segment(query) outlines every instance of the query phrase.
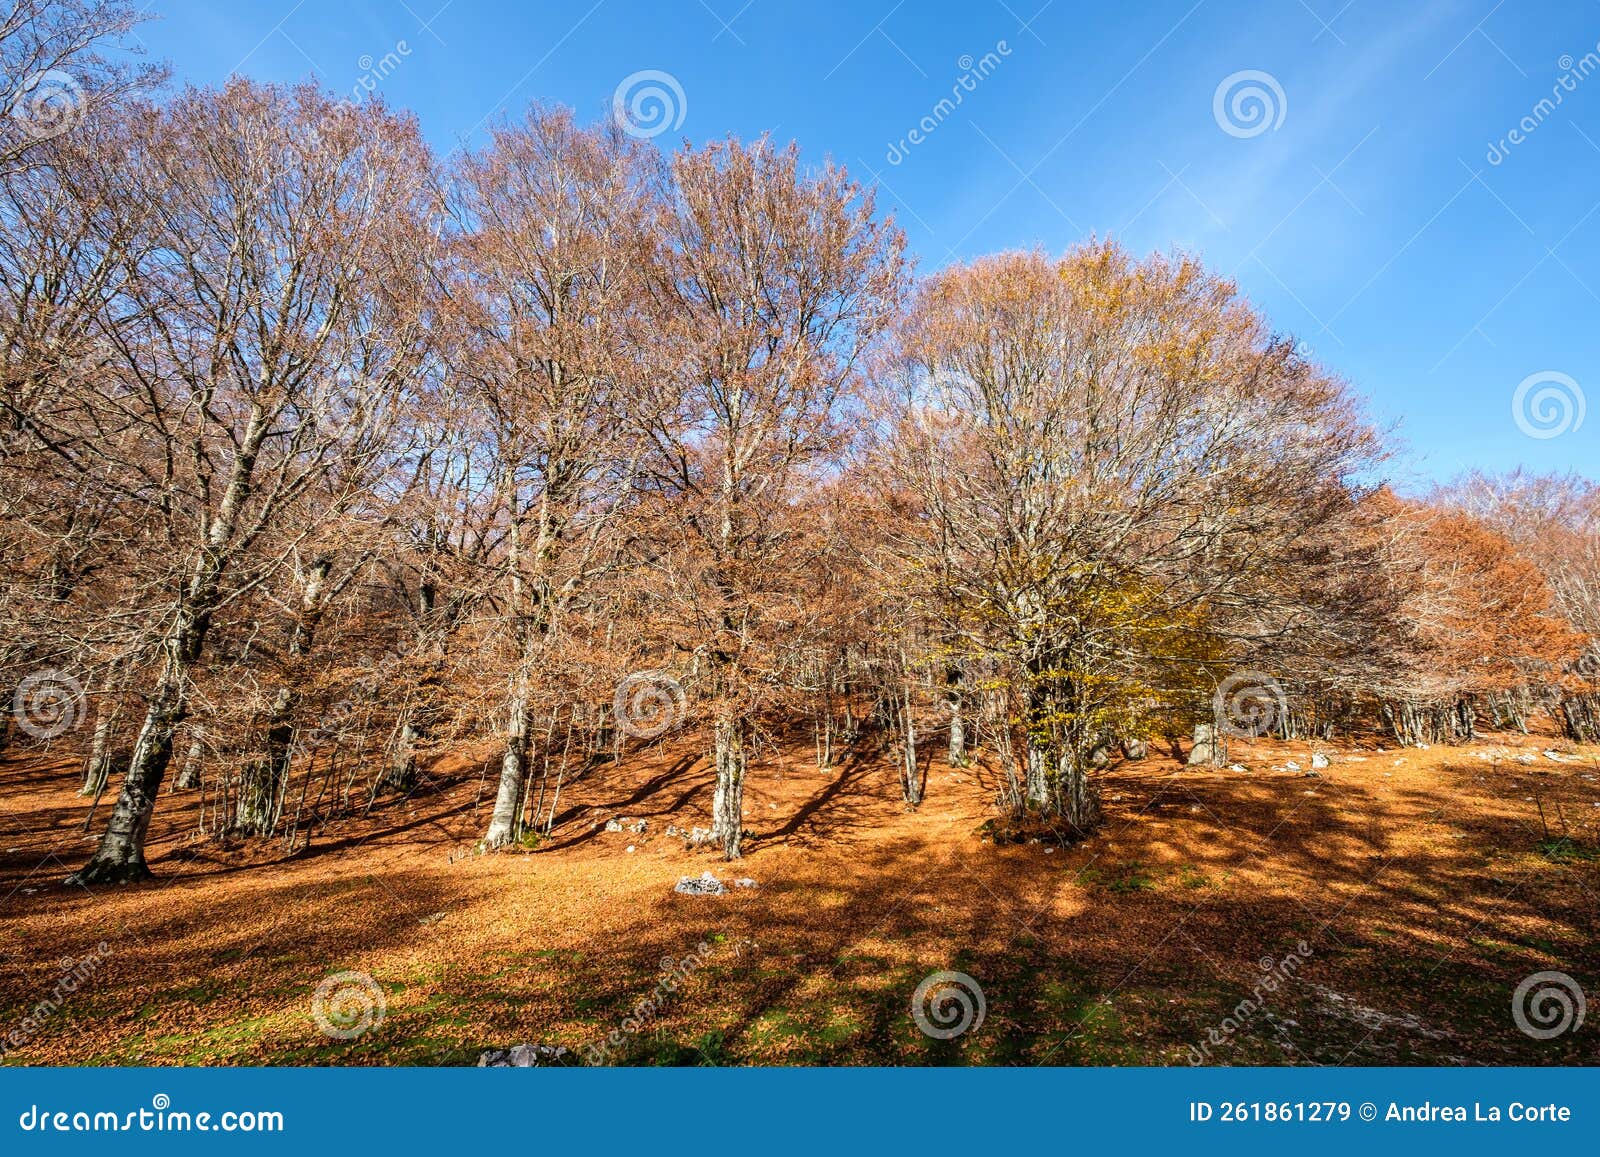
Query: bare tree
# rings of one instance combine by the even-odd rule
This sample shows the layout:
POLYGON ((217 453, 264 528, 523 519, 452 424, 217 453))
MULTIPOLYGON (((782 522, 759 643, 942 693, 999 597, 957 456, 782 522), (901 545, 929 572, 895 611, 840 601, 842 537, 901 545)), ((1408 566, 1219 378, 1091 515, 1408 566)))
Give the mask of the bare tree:
POLYGON ((159 787, 171 757, 174 732, 185 715, 189 682, 215 618, 237 592, 227 588, 241 561, 340 464, 366 448, 359 406, 382 410, 383 399, 342 402, 337 373, 353 340, 346 327, 361 314, 354 308, 396 226, 425 206, 430 162, 413 125, 373 103, 350 109, 309 86, 291 90, 234 82, 220 92, 194 91, 134 118, 125 147, 138 161, 141 242, 101 330, 116 355, 115 373, 102 380, 86 404, 135 436, 138 452, 106 465, 123 489, 137 493, 161 513, 170 568, 155 586, 164 611, 159 666, 124 782, 99 849, 73 879, 81 883, 134 881, 148 875, 143 845, 159 787))
POLYGON ((653 255, 638 147, 615 129, 579 127, 569 111, 534 109, 523 124, 495 129, 489 149, 463 157, 455 172, 453 207, 459 232, 459 275, 452 283, 452 372, 471 402, 481 409, 492 442, 493 470, 507 522, 502 587, 494 599, 504 634, 508 675, 500 781, 485 844, 495 848, 520 837, 537 711, 557 708, 560 694, 548 683, 569 610, 605 559, 604 536, 626 506, 650 392, 639 369, 641 288, 653 255))
POLYGON ((729 140, 677 155, 663 175, 661 232, 666 250, 655 292, 662 368, 681 404, 671 420, 657 426, 652 464, 661 501, 656 566, 674 574, 678 644, 704 662, 716 774, 712 829, 729 860, 741 854, 743 788, 752 731, 768 685, 761 668, 776 666, 767 652, 783 620, 773 613, 786 585, 783 561, 792 544, 792 500, 839 459, 847 440, 846 415, 860 389, 864 357, 898 308, 905 267, 899 230, 875 218, 872 197, 836 167, 803 174, 796 150, 729 140))

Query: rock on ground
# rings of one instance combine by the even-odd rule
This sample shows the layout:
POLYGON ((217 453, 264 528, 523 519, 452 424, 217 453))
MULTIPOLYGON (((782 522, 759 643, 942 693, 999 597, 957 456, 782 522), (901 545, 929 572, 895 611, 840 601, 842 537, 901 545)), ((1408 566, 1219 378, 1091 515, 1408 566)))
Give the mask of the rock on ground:
POLYGON ((508 1049, 493 1049, 483 1052, 478 1059, 477 1067, 541 1067, 566 1063, 572 1057, 566 1047, 524 1043, 515 1045, 508 1049))
POLYGON ((679 880, 674 889, 676 893, 691 895, 720 895, 727 891, 726 886, 708 870, 699 877, 684 877, 679 880))

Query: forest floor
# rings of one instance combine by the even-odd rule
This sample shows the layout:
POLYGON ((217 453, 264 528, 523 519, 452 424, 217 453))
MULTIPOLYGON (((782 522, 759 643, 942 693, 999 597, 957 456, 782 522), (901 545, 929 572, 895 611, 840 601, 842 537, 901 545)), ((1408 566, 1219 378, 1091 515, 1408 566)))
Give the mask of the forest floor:
POLYGON ((280 842, 227 849, 196 837, 199 793, 163 794, 152 829, 150 884, 84 890, 61 882, 90 852, 75 762, 15 752, 0 760, 0 1044, 8 1064, 473 1064, 482 1050, 527 1042, 573 1049, 610 1039, 608 1062, 630 1064, 1600 1064, 1600 1016, 1546 1041, 1518 1029, 1512 993, 1530 974, 1559 970, 1600 997, 1600 751, 1591 748, 1551 761, 1549 736, 1490 735, 1463 747, 1380 751, 1377 740, 1325 747, 1332 766, 1312 777, 1309 744, 1234 744, 1240 771, 1185 768, 1163 754, 1098 773, 1107 821, 1093 838, 1071 847, 990 844, 983 833, 997 788, 991 771, 932 766, 922 808, 905 810, 890 766, 874 752, 823 772, 802 752, 753 767, 746 796, 748 852, 734 865, 664 832, 709 822, 711 771, 688 739, 602 766, 563 792, 556 831, 537 848, 476 855, 494 784, 479 762, 434 767, 411 797, 382 796, 367 817, 336 822, 287 859, 280 842), (966 973, 982 992, 983 1021, 949 1041, 920 1032, 911 1005, 920 981, 941 969, 966 973), (335 997, 354 1039, 329 1038, 312 1013, 319 984, 345 970, 372 977, 335 997), (759 884, 713 897, 675 894, 675 882, 706 871, 759 884), (647 820, 645 834, 603 830, 612 817, 647 820), (680 961, 673 989, 659 988, 664 961, 680 961))

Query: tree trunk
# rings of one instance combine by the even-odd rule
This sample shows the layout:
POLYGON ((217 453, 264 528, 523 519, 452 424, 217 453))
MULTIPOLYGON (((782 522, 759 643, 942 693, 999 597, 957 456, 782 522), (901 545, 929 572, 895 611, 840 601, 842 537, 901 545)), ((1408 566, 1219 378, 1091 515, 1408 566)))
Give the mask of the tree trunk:
POLYGON ((716 780, 713 803, 713 838, 720 842, 727 860, 735 860, 741 857, 742 825, 742 804, 746 759, 742 721, 732 718, 721 718, 715 724, 714 753, 716 780))
POLYGON ((333 566, 331 557, 319 557, 313 560, 304 577, 299 610, 291 627, 286 651, 288 678, 277 688, 265 722, 264 753, 244 768, 235 814, 234 830, 244 836, 267 836, 274 830, 291 763, 294 728, 294 710, 298 700, 296 682, 303 660, 311 648, 323 609, 325 584, 333 566))
POLYGON ((950 767, 963 767, 967 765, 966 732, 964 708, 965 673, 959 665, 950 665, 946 672, 946 698, 950 713, 950 722, 948 738, 947 760, 950 767))
POLYGON ((1193 739, 1193 746, 1187 762, 1188 766, 1219 766, 1225 761, 1226 755, 1225 739, 1220 735, 1213 724, 1195 724, 1193 739))
POLYGON ((949 766, 958 768, 967 766, 966 734, 962 700, 959 694, 952 696, 950 700, 951 718, 949 730, 947 758, 949 766))
POLYGON ((1049 753, 1042 744, 1030 737, 1027 748, 1026 801, 1030 809, 1046 812, 1054 809, 1049 772, 1049 753))
POLYGON ((393 753, 385 773, 384 784, 389 788, 404 793, 412 791, 417 784, 417 770, 416 749, 420 734, 414 723, 414 716, 408 716, 401 724, 393 753))
POLYGON ((505 846, 520 838, 522 806, 528 778, 530 760, 529 715, 528 697, 519 674, 517 688, 513 695, 509 710, 507 731, 496 801, 484 843, 486 848, 493 849, 505 846))
POLYGON ((922 787, 919 772, 916 744, 916 736, 911 687, 908 682, 905 689, 903 729, 903 757, 904 797, 906 802, 913 807, 919 806, 922 801, 922 787))
MULTIPOLYGON (((420 705, 408 703, 400 718, 395 746, 385 773, 384 785, 403 794, 412 791, 417 784, 417 747, 424 737, 426 702, 420 705)), ((419 625, 414 635, 414 655, 430 654, 430 641, 434 627, 437 591, 434 582, 424 580, 419 585, 416 606, 416 614, 419 625)), ((437 659, 429 658, 416 685, 424 700, 437 678, 437 659)))
POLYGON ((242 836, 269 836, 276 825, 278 805, 282 787, 287 777, 293 728, 289 719, 295 697, 287 687, 280 687, 269 710, 265 739, 265 752, 246 763, 240 777, 233 821, 233 831, 242 836))
POLYGON ((121 713, 120 686, 113 680, 108 680, 102 701, 99 705, 89 754, 85 764, 85 779, 79 794, 86 796, 98 796, 104 791, 109 779, 114 761, 113 749, 117 724, 121 713))
POLYGON ((1560 704, 1562 731, 1566 738, 1578 743, 1600 743, 1600 696, 1584 694, 1565 695, 1560 704))
POLYGON ((1042 743, 1030 742, 1028 753, 1028 806, 1046 818, 1063 820, 1080 835, 1086 835, 1098 825, 1100 815, 1097 794, 1088 774, 1087 761, 1074 755, 1070 749, 1052 750, 1042 743))
POLYGON ((151 877, 143 849, 158 790, 171 759, 174 735, 185 715, 188 675, 200 658, 235 538, 235 525, 251 493, 255 461, 272 422, 260 402, 252 404, 249 422, 239 446, 224 495, 178 601, 174 621, 164 642, 164 662, 104 837, 88 863, 66 881, 72 884, 135 882, 151 877))
POLYGON ((152 877, 144 856, 145 841, 156 796, 171 757, 173 737, 183 712, 182 674, 170 664, 152 696, 105 834, 95 854, 85 866, 67 879, 68 884, 125 883, 141 881, 152 877))
POLYGON ((200 769, 203 756, 203 732, 197 727, 194 731, 175 785, 178 790, 191 790, 199 787, 201 783, 200 769))
POLYGON ((1100 814, 1097 795, 1083 761, 1074 757, 1069 751, 1062 754, 1058 774, 1058 786, 1061 817, 1081 835, 1086 835, 1098 825, 1100 814))

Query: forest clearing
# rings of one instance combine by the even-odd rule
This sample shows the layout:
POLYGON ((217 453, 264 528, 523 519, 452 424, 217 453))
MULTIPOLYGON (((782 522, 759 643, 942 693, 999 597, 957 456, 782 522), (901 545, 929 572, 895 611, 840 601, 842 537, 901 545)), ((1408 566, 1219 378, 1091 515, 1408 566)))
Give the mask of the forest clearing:
POLYGON ((621 1026, 662 977, 662 963, 711 946, 679 992, 602 1059, 615 1064, 1592 1064, 1599 1060, 1583 1034, 1534 1041, 1507 1015, 1511 991, 1523 976, 1548 968, 1591 975, 1600 965, 1600 862, 1589 852, 1600 817, 1600 751, 1547 759, 1548 738, 1497 734, 1461 748, 1377 752, 1374 744, 1329 746, 1330 767, 1312 777, 1306 744, 1237 744, 1244 771, 1184 767, 1162 753, 1106 771, 1104 832, 1074 847, 987 844, 993 772, 935 766, 920 810, 906 811, 893 768, 873 752, 822 772, 808 756, 764 760, 749 785, 749 851, 736 866, 663 833, 702 818, 715 778, 692 746, 665 742, 574 784, 553 834, 533 852, 472 855, 493 780, 460 760, 431 769, 415 793, 320 831, 296 856, 245 844, 226 850, 194 838, 197 793, 178 798, 152 842, 156 882, 125 890, 61 885, 85 845, 74 767, 32 759, 2 761, 0 1025, 24 1018, 66 960, 109 946, 91 981, 9 1062, 68 1064, 473 1064, 484 1050, 528 1043, 567 1047, 574 1063, 621 1026), (960 970, 981 984, 984 1023, 951 1041, 919 1033, 910 1011, 917 982, 936 969, 960 970), (311 1008, 317 983, 340 970, 365 972, 382 988, 382 1021, 348 1042, 320 1032, 311 1008), (1237 1010, 1290 953, 1302 959, 1256 1014, 1237 1010), (710 869, 731 885, 725 896, 675 895, 674 881, 710 869), (647 822, 644 834, 603 828, 620 817, 647 822))

